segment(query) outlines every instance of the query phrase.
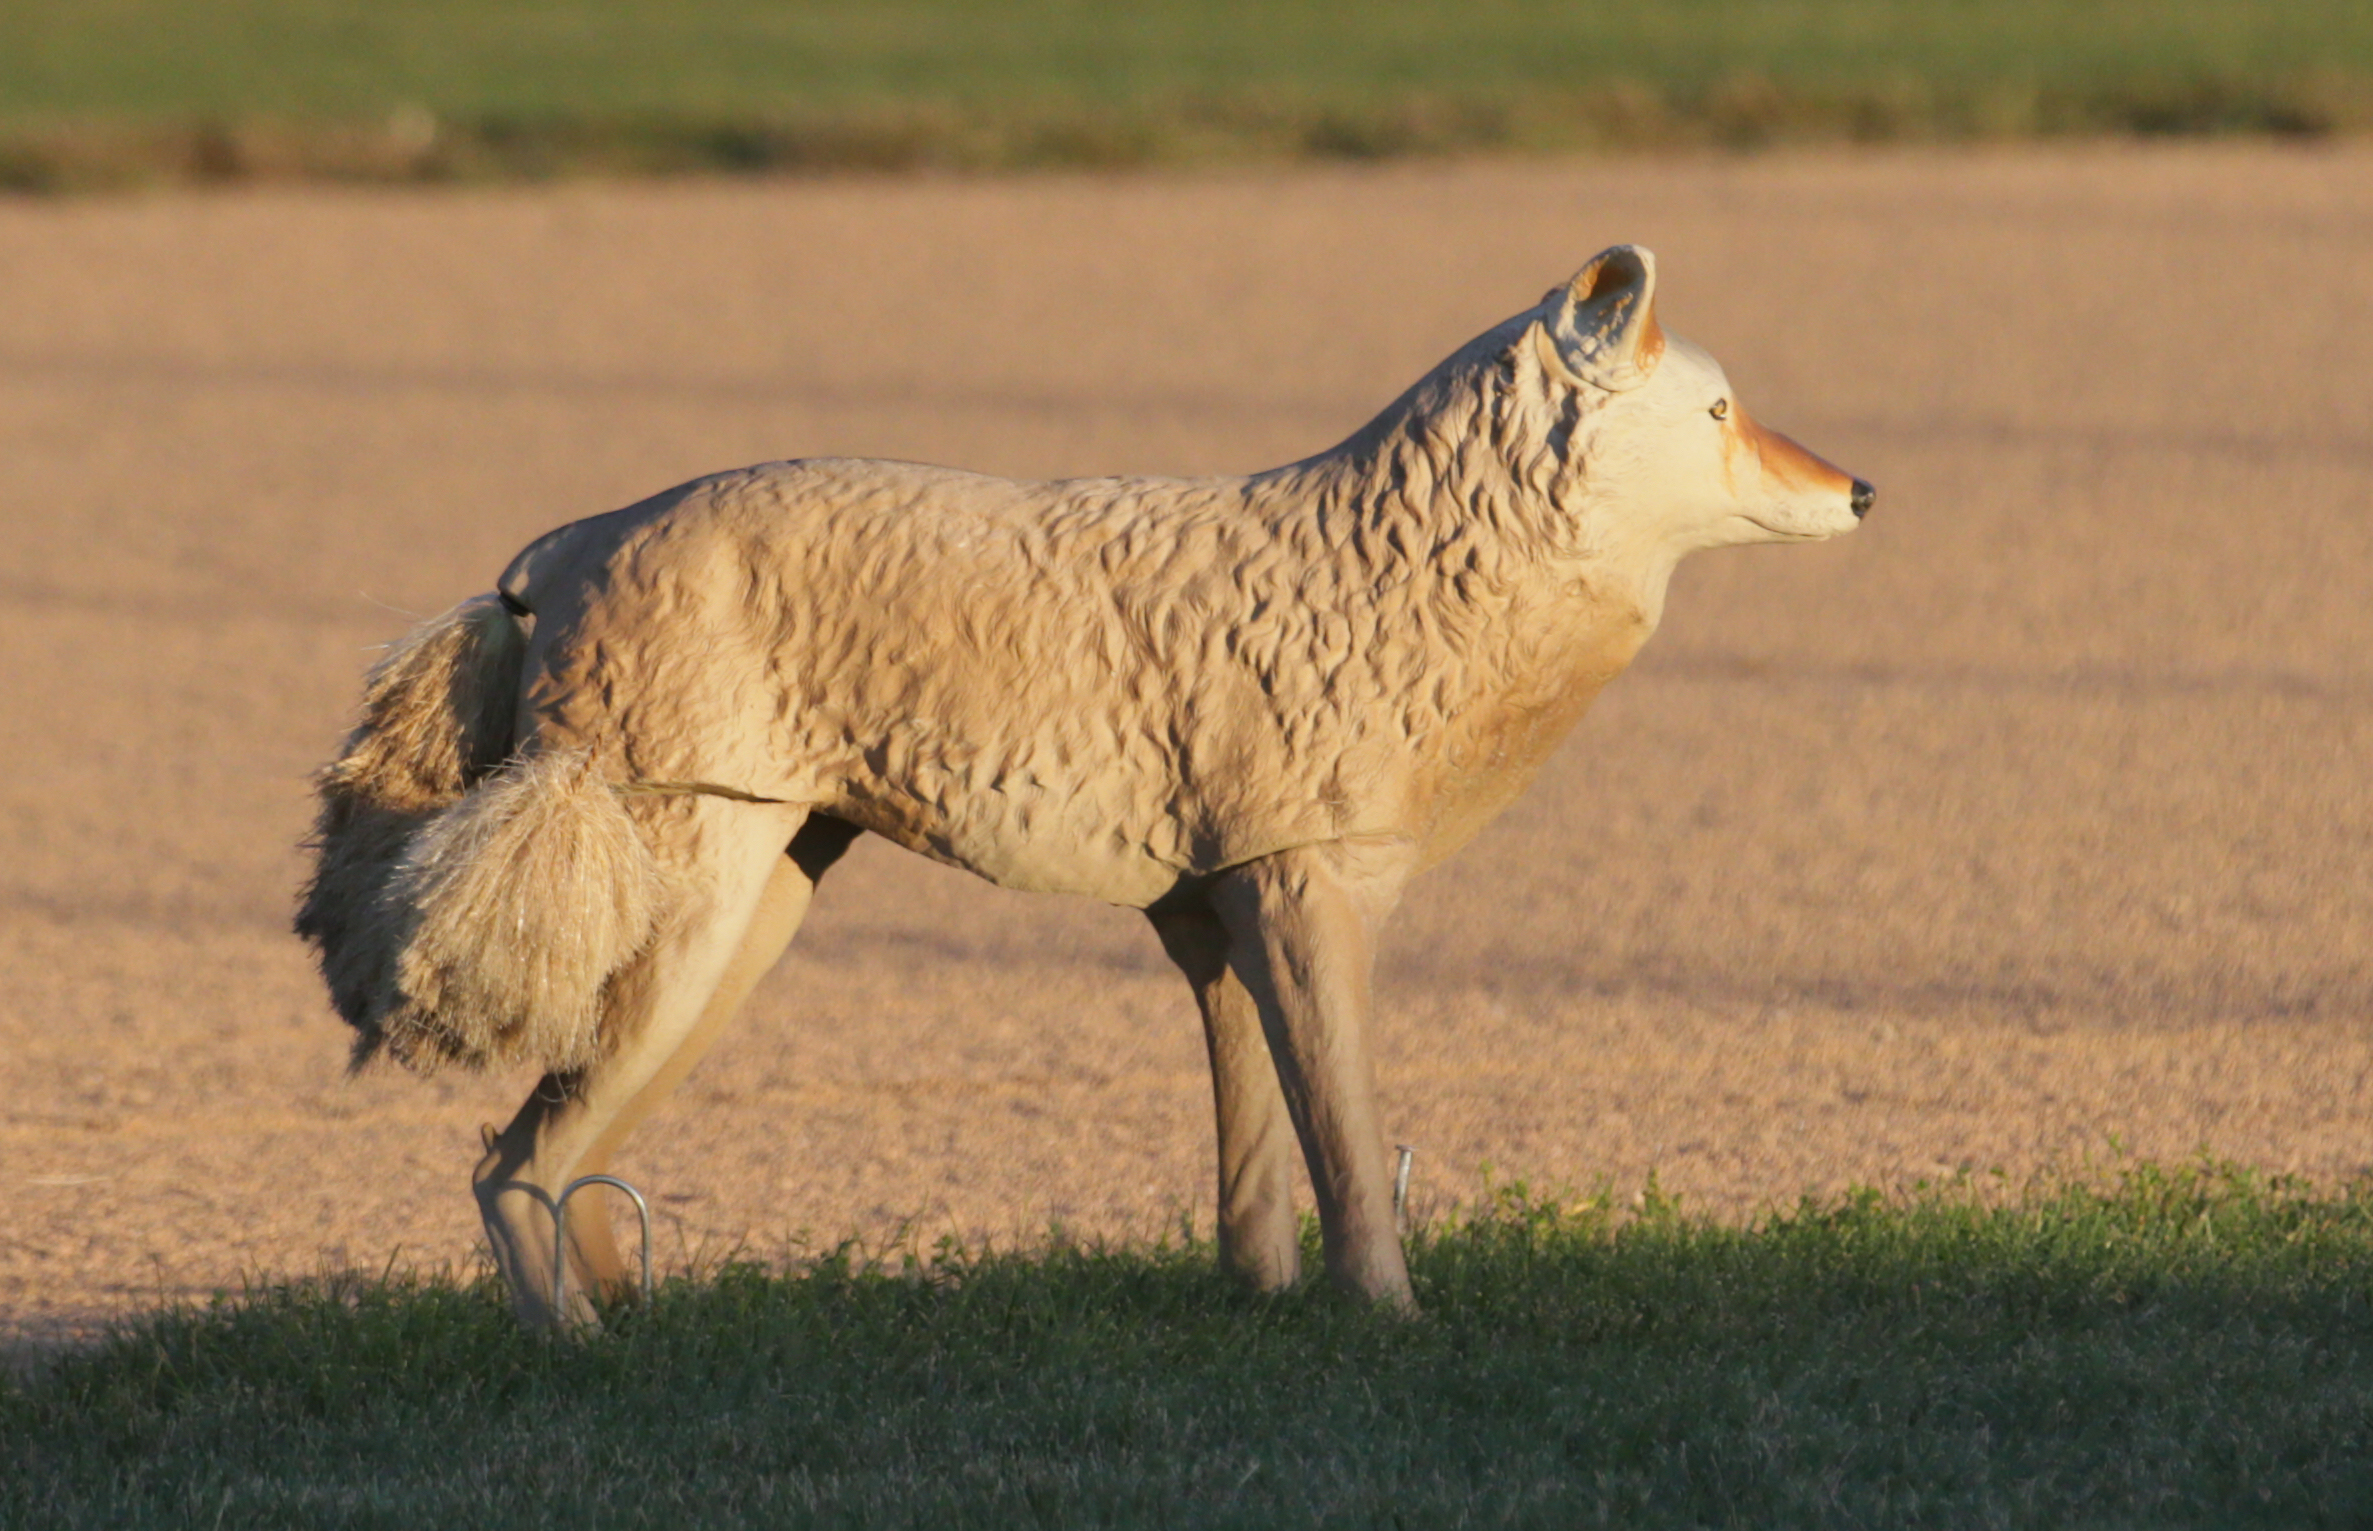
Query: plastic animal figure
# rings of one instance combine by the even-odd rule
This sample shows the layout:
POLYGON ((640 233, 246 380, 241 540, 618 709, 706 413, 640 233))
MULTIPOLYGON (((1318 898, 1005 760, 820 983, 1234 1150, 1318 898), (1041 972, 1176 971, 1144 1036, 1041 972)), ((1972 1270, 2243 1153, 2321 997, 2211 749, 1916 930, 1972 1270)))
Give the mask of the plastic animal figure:
MULTIPOLYGON (((1309 459, 1246 477, 1014 481, 900 462, 813 458, 708 477, 541 537, 481 596, 418 628, 372 671, 359 724, 319 779, 318 863, 298 917, 364 1059, 383 1052, 414 1066, 538 1063, 548 1077, 488 1147, 474 1181, 492 1247, 528 1323, 588 1318, 552 1310, 550 1197, 608 1157, 690 1068, 791 939, 825 870, 865 831, 1008 887, 1072 893, 1142 909, 1200 1004, 1216 1089, 1221 1262, 1259 1289, 1297 1279, 1291 1176, 1297 1147, 1314 1187, 1329 1276, 1366 1300, 1411 1304, 1367 1042, 1377 934, 1413 875, 1454 852, 1527 786, 1553 747, 1656 628, 1676 561, 1716 545, 1822 539, 1854 528, 1873 490, 1749 418, 1714 360, 1659 328, 1652 255, 1618 245, 1533 306, 1463 346, 1348 440, 1309 459)), ((572 1220, 572 1289, 586 1295, 624 1274, 604 1218, 572 1220)))

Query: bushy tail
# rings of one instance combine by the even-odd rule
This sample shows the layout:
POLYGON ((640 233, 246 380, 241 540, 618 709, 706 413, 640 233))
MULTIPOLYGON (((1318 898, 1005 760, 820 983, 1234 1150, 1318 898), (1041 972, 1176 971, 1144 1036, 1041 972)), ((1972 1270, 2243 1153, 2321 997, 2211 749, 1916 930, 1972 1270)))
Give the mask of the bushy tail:
POLYGON ((362 718, 334 762, 319 773, 315 872, 303 894, 295 929, 315 946, 336 1008, 357 1031, 357 1067, 384 1049, 411 1066, 536 1063, 556 1071, 583 1067, 604 1052, 603 999, 610 980, 649 940, 657 917, 661 877, 649 848, 591 759, 579 751, 551 751, 516 760, 513 734, 524 655, 523 629, 495 596, 475 598, 414 630, 373 669, 366 684, 362 718))

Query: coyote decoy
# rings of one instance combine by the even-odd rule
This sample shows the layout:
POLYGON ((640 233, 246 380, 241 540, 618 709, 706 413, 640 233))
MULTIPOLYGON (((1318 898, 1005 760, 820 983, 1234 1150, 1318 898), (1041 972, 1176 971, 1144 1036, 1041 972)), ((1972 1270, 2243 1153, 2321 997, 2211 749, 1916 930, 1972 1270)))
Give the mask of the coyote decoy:
MULTIPOLYGON (((1711 358, 1660 331, 1650 253, 1618 245, 1531 308, 1469 342, 1338 447, 1251 477, 1012 481, 907 463, 830 459, 777 462, 700 480, 541 537, 481 596, 418 628, 372 671, 359 724, 319 779, 318 863, 298 917, 364 1059, 382 1051, 415 1066, 539 1063, 549 1076, 487 1148, 474 1183, 494 1252, 527 1322, 588 1317, 551 1311, 549 1197, 608 1157, 688 1070, 792 936, 824 871, 865 831, 1008 887, 1076 893, 1144 910, 1200 1004, 1216 1086, 1221 1260, 1258 1288, 1297 1277, 1290 1175, 1297 1142, 1314 1187, 1330 1276, 1374 1302, 1410 1303, 1366 1038, 1377 932, 1412 875, 1455 851, 1526 786, 1556 742, 1655 629, 1676 560, 1713 545, 1821 539, 1854 527, 1873 491, 1748 417, 1711 358)), ((604 1220, 572 1225, 572 1290, 587 1294, 623 1274, 604 1220)))

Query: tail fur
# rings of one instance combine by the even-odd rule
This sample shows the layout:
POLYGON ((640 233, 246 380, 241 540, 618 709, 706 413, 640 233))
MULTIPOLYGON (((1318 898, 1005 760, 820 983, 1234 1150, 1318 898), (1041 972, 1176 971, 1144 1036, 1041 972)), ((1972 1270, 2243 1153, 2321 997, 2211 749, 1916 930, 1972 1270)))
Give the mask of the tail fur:
POLYGON ((536 1063, 555 1071, 584 1067, 604 1052, 603 1001, 610 979, 647 944, 658 916, 661 877, 650 849, 589 756, 573 750, 514 759, 514 721, 526 648, 520 623, 493 596, 470 600, 408 634, 369 674, 361 719, 334 762, 317 775, 316 865, 296 918, 296 931, 314 945, 336 1009, 357 1030, 356 1067, 384 1050, 412 1067, 536 1063))

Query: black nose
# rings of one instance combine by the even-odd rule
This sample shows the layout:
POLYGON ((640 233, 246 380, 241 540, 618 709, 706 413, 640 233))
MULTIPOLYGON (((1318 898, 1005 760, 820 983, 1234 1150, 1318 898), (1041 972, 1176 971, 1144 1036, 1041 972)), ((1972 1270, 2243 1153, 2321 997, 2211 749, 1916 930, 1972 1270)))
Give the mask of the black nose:
POLYGON ((1866 516, 1875 501, 1875 488, 1867 482, 1857 478, 1853 482, 1850 504, 1853 514, 1859 519, 1866 516))

